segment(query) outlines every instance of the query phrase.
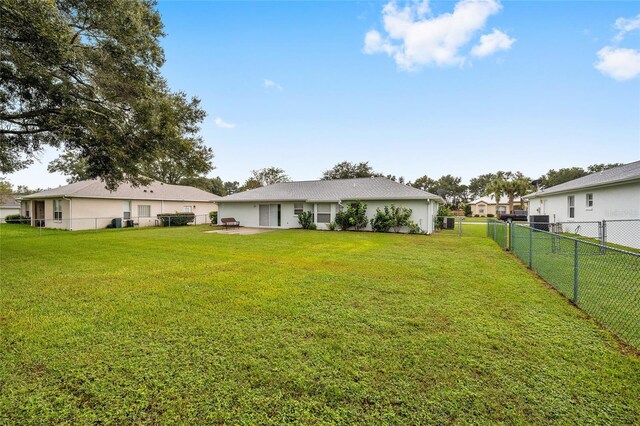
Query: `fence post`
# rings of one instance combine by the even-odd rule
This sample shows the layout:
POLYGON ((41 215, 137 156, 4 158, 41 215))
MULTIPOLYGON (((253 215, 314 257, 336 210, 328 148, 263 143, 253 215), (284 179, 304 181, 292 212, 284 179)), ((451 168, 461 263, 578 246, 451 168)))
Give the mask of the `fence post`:
POLYGON ((509 240, 509 250, 512 251, 513 245, 513 222, 508 224, 509 240))
POLYGON ((458 218, 458 227, 459 225, 458 234, 460 236, 462 236, 462 218, 460 215, 458 218))
POLYGON ((533 229, 530 224, 529 229, 530 230, 529 233, 530 233, 529 237, 529 268, 532 269, 533 253, 533 229))
POLYGON ((574 302, 577 306, 578 302, 578 264, 579 266, 578 258, 579 260, 578 251, 578 240, 574 240, 574 277, 573 296, 574 302))
POLYGON ((505 232, 504 239, 504 250, 508 250, 509 249, 508 244, 508 226, 510 226, 506 223, 502 226, 504 226, 504 234, 505 232))
POLYGON ((97 218, 94 219, 95 223, 95 232, 99 231, 98 230, 97 225, 97 218))

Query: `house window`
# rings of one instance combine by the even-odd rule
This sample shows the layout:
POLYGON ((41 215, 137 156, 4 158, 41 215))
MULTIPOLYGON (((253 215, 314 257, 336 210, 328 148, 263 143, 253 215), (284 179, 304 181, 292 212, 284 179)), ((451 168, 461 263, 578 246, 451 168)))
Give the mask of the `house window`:
POLYGON ((129 201, 124 201, 123 204, 123 219, 125 219, 126 220, 131 218, 131 202, 129 201))
POLYGON ((506 213, 506 206, 500 206, 497 208, 497 212, 498 214, 502 214, 506 213))
POLYGON ((191 213, 192 211, 192 206, 183 206, 183 212, 187 213, 191 213))
POLYGON ((299 215, 303 213, 303 209, 304 209, 303 203, 294 203, 294 215, 299 215))
POLYGON ((141 217, 150 217, 151 215, 151 206, 149 205, 138 205, 138 216, 141 217))
POLYGON ((328 203, 323 203, 321 204, 317 204, 317 223, 327 223, 331 222, 331 205, 328 203))
POLYGON ((568 214, 569 218, 574 218, 575 216, 575 196, 571 195, 573 196, 568 196, 568 214))
POLYGON ((587 209, 592 209, 593 205, 593 193, 587 193, 586 196, 586 205, 587 209))
POLYGON ((58 222, 62 222, 62 200, 53 200, 54 220, 58 222))
POLYGON ((478 209, 479 213, 481 213, 481 214, 485 213, 485 207, 484 205, 480 205, 478 209))

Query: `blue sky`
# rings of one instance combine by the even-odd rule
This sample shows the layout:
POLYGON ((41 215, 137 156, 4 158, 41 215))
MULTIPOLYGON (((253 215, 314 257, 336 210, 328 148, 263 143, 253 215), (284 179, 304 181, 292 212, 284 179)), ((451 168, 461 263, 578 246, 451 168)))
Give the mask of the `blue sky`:
MULTIPOLYGON (((457 2, 404 3, 368 2, 219 2, 160 1, 158 5, 167 35, 163 42, 167 59, 163 71, 172 88, 200 97, 208 115, 202 127, 202 136, 216 153, 214 176, 243 182, 253 169, 271 166, 281 167, 295 180, 315 179, 339 161, 369 161, 375 170, 412 179, 425 175, 435 178, 447 173, 463 177, 464 182, 480 174, 502 170, 520 171, 535 178, 550 169, 606 162, 630 162, 640 159, 640 4, 633 2, 480 2, 464 0, 457 2)), ((46 152, 40 164, 8 177, 15 184, 46 187, 64 183, 64 176, 46 174, 46 162, 56 155, 46 152)))

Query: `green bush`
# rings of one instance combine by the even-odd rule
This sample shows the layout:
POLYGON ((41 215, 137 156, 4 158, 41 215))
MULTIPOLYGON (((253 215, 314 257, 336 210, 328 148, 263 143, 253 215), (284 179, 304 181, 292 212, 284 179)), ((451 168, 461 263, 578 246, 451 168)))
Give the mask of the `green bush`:
POLYGON ((486 217, 490 218, 494 217, 494 214, 487 214, 486 217))
POLYGON ((410 221, 409 219, 412 214, 412 210, 401 206, 397 206, 397 207, 392 204, 390 208, 391 215, 392 221, 392 227, 396 233, 400 232, 401 228, 409 225, 410 221))
POLYGON ((218 221, 217 219, 218 217, 218 212, 216 211, 210 211, 209 214, 210 221, 212 225, 217 225, 218 221))
POLYGON ((9 215, 5 216, 5 222, 8 224, 30 224, 31 219, 29 217, 20 215, 21 214, 12 214, 14 215, 9 215))
POLYGON ((474 217, 480 217, 480 215, 479 214, 475 214, 474 217))
POLYGON ((389 211, 389 207, 385 206, 383 211, 379 208, 376 209, 376 214, 370 221, 373 232, 388 232, 393 224, 393 220, 389 211))
POLYGON ((355 230, 365 229, 369 222, 366 215, 367 205, 360 201, 356 201, 349 206, 346 211, 338 212, 335 219, 338 226, 343 230, 347 230, 350 228, 355 228, 355 230))
POLYGON ((157 215, 163 226, 185 226, 189 224, 194 222, 195 218, 195 213, 177 213, 162 213, 157 215))
POLYGON ((337 229, 337 225, 335 221, 331 221, 333 222, 329 222, 327 225, 328 230, 333 231, 335 231, 337 229))
POLYGON ((313 222, 313 213, 310 211, 305 211, 307 212, 303 212, 298 215, 298 219, 299 223, 303 229, 316 229, 316 226, 313 222))
POLYGON ((409 221, 407 225, 409 229, 409 233, 412 234, 418 234, 423 233, 423 232, 419 225, 412 221, 409 221))
POLYGON ((466 204, 464 209, 464 213, 466 217, 471 217, 472 215, 472 211, 471 206, 470 204, 466 204))

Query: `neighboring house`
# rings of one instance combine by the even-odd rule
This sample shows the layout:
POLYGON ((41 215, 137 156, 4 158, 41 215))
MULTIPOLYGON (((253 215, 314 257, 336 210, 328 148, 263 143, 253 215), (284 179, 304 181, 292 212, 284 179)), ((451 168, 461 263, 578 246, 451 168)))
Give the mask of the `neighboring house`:
MULTIPOLYGON (((445 202, 439 196, 395 182, 383 177, 350 179, 310 181, 280 183, 227 196, 218 200, 219 218, 232 217, 240 221, 242 226, 280 228, 299 228, 298 215, 304 211, 312 211, 313 220, 319 229, 327 229, 327 224, 335 220, 335 214, 355 201, 361 201, 367 204, 367 215, 370 220, 374 216, 377 208, 383 208, 392 204, 412 209, 412 215, 410 219, 428 233, 433 233, 434 218, 437 214, 439 204, 445 202)), ((371 229, 369 224, 366 229, 371 229)))
MULTIPOLYGON (((550 222, 558 223, 611 221, 606 232, 608 242, 640 248, 640 160, 628 164, 585 176, 562 184, 540 190, 526 196, 530 203, 529 215, 548 215, 550 222), (616 222, 622 220, 626 222, 616 222)), ((598 228, 584 224, 581 228, 564 226, 573 233, 579 233, 586 236, 597 238, 598 228), (585 235, 580 230, 592 229, 592 235, 585 235)))
POLYGON ((20 213, 20 204, 13 195, 4 197, 0 201, 0 222, 4 222, 4 218, 9 215, 14 215, 20 213))
MULTIPOLYGON (((472 216, 478 215, 481 217, 485 217, 490 214, 497 217, 502 213, 506 213, 508 209, 508 199, 505 195, 500 199, 500 203, 498 206, 493 195, 488 196, 484 196, 469 203, 471 210, 472 216)), ((523 210, 527 210, 527 201, 518 198, 514 200, 514 206, 521 206, 523 210)))
POLYGON ((44 227, 77 230, 103 228, 111 224, 114 218, 119 218, 138 226, 152 226, 157 224, 157 214, 162 213, 189 212, 199 215, 205 215, 217 209, 215 202, 221 197, 193 187, 167 184, 155 181, 146 186, 134 187, 128 184, 122 184, 114 191, 106 190, 104 182, 96 179, 78 182, 21 197, 21 214, 30 217, 32 226, 36 226, 44 220, 44 227))

